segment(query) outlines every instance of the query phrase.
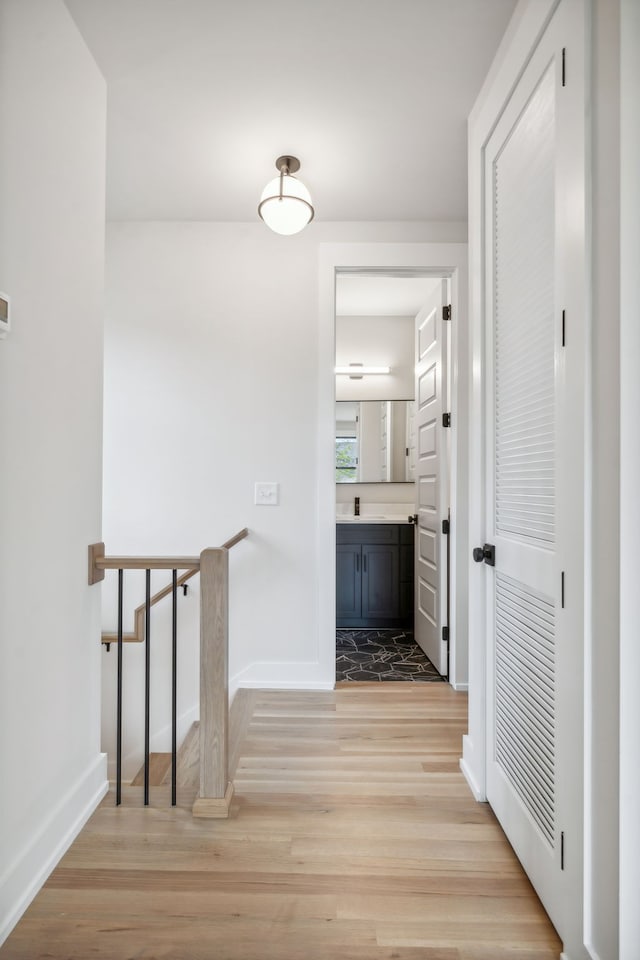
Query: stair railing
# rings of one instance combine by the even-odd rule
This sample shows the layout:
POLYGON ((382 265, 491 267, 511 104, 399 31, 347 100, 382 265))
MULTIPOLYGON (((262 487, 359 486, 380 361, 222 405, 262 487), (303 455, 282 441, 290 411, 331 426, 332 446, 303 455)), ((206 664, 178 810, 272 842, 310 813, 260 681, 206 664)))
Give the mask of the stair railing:
POLYGON ((172 806, 177 803, 177 588, 198 572, 201 580, 200 635, 200 761, 199 794, 193 806, 193 815, 197 817, 227 817, 233 789, 229 776, 228 751, 228 551, 248 535, 248 529, 244 528, 219 548, 207 548, 197 557, 106 557, 104 542, 89 545, 89 585, 103 581, 107 569, 118 570, 118 625, 116 634, 103 634, 102 641, 109 648, 111 643, 117 643, 116 803, 120 805, 122 796, 122 704, 123 642, 145 642, 144 804, 149 805, 150 737, 150 710, 151 606, 171 593, 172 601, 172 806), (146 570, 146 602, 136 609, 134 634, 123 634, 123 580, 124 570, 146 570), (151 570, 167 569, 172 572, 172 583, 151 597, 151 570), (179 579, 178 570, 186 570, 179 579))

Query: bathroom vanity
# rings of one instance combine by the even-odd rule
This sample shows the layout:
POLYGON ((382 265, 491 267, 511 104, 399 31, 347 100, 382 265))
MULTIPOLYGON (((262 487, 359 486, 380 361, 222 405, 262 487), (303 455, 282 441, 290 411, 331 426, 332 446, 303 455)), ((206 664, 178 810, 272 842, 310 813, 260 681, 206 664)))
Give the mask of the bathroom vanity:
POLYGON ((365 512, 359 516, 337 516, 336 535, 336 601, 337 628, 413 628, 414 527, 406 515, 372 515, 365 512))

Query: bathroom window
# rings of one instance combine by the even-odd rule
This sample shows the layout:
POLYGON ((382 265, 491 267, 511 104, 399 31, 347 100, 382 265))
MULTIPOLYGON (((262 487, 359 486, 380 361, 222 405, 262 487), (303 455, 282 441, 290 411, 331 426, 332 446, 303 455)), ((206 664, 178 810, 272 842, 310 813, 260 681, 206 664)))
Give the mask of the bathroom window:
POLYGON ((357 453, 357 437, 336 437, 336 482, 357 482, 357 477, 358 458, 357 453))

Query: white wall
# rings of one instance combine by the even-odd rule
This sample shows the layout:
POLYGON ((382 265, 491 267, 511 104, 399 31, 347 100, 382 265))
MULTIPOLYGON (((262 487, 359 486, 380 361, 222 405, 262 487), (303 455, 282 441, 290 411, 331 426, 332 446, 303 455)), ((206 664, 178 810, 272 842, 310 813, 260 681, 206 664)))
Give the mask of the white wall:
POLYGON ((99 589, 87 587, 87 544, 101 538, 102 304, 104 233, 105 86, 61 0, 0 0, 0 288, 12 297, 13 331, 0 345, 0 750, 2 761, 0 805, 0 937, 2 941, 106 788, 106 766, 99 750, 99 589))
POLYGON ((386 504, 401 503, 406 504, 408 513, 413 514, 415 510, 415 483, 409 482, 407 483, 383 483, 336 484, 336 503, 352 503, 355 496, 360 496, 361 502, 386 504))
POLYGON ((622 0, 620 26, 621 48, 621 317, 620 356, 621 372, 621 522, 620 689, 620 960, 635 960, 640 942, 640 912, 638 908, 638 892, 640 888, 640 819, 638 815, 638 798, 640 794, 640 765, 638 761, 640 726, 640 645, 638 641, 638 599, 640 523, 640 431, 637 427, 640 408, 640 279, 638 268, 640 261, 640 180, 640 113, 636 96, 640 88, 640 4, 635 0, 622 0))
POLYGON ((618 956, 619 746, 619 703, 620 477, 620 208, 620 31, 619 0, 594 0, 592 31, 593 102, 592 114, 592 379, 591 412, 592 424, 591 579, 590 590, 591 628, 585 639, 587 668, 585 687, 585 942, 595 960, 618 956))
POLYGON ((336 376, 336 400, 378 400, 413 399, 415 391, 415 321, 413 317, 390 317, 338 316, 336 320, 336 365, 343 365, 356 362, 373 365, 387 365, 391 368, 389 375, 373 375, 356 381, 344 376, 336 376))
MULTIPOLYGON (((318 256, 320 243, 331 241, 394 241, 464 240, 466 229, 462 224, 313 224, 297 238, 278 237, 260 224, 160 223, 111 223, 108 229, 105 419, 104 528, 108 552, 198 552, 207 545, 217 545, 246 524, 252 532, 231 554, 230 665, 232 683, 323 686, 333 685, 333 665, 321 659, 317 609, 322 602, 317 556, 318 478, 318 256), (280 506, 254 506, 254 481, 280 482, 280 506)), ((180 600, 188 648, 196 644, 195 606, 180 600)), ((196 673, 189 668, 178 710, 188 711, 196 696, 196 673)), ((115 656, 106 654, 105 691, 112 702, 115 656)), ((335 421, 332 401, 322 413, 322 423, 335 421)), ((112 719, 105 729, 105 746, 112 746, 112 719)), ((139 688, 135 665, 129 686, 139 688)), ((105 612, 105 622, 113 623, 113 612, 105 612)))

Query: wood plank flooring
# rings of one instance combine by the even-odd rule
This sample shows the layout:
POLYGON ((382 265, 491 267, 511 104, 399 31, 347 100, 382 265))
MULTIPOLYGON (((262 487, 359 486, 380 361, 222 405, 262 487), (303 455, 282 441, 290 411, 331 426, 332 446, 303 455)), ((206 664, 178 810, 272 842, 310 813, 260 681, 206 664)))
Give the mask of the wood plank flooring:
POLYGON ((230 820, 197 821, 189 814, 193 790, 182 787, 178 809, 167 806, 167 786, 152 789, 152 809, 141 808, 140 789, 126 788, 124 806, 115 809, 112 795, 105 799, 0 951, 1 960, 139 960, 488 960, 558 960, 561 944, 488 806, 474 801, 458 767, 462 735, 466 730, 466 697, 443 684, 349 684, 330 693, 253 692, 242 703, 244 737, 237 738, 235 792, 230 820))

